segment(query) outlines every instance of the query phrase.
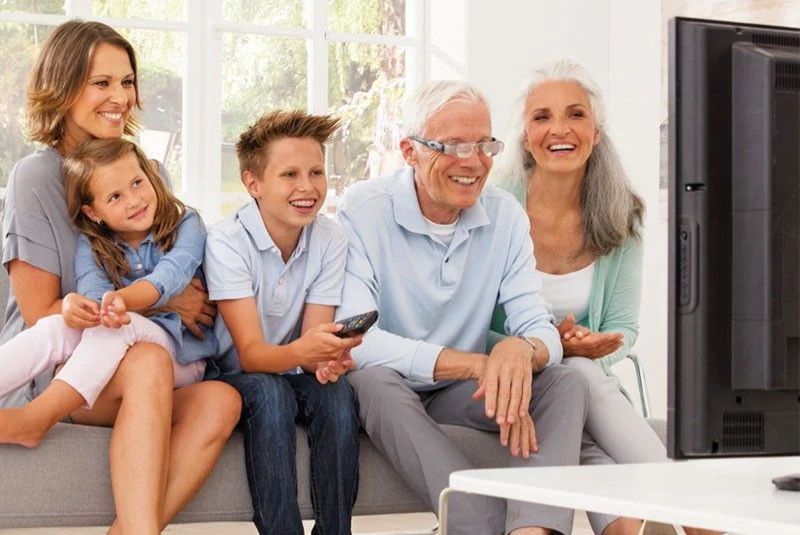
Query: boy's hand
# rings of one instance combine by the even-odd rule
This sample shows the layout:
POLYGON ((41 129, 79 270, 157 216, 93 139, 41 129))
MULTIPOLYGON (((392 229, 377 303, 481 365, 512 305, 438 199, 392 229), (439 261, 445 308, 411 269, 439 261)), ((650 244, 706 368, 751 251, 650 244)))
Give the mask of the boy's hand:
POLYGON ((327 323, 315 326, 304 333, 301 337, 290 344, 293 348, 294 353, 300 362, 300 366, 341 359, 346 352, 360 344, 363 338, 362 336, 350 338, 340 338, 332 334, 340 331, 343 325, 332 323, 327 323))
POLYGON ((324 384, 331 382, 335 382, 343 375, 355 368, 355 363, 347 350, 340 359, 318 363, 315 374, 319 383, 324 384))
POLYGON ((103 294, 100 309, 100 321, 103 326, 110 328, 117 329, 126 324, 130 323, 130 318, 126 311, 127 309, 124 300, 118 292, 114 291, 110 291, 103 294))
POLYGON ((90 328, 100 324, 100 308, 95 301, 73 292, 66 295, 62 301, 62 315, 66 324, 71 328, 80 329, 90 328))

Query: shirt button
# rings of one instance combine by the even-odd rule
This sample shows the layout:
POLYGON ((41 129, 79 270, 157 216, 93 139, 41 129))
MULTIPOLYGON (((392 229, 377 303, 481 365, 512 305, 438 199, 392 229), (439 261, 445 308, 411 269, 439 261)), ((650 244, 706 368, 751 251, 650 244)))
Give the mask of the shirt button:
POLYGON ((278 280, 278 284, 281 285, 285 284, 284 283, 284 279, 282 278, 278 280))
POLYGON ((143 266, 141 265, 143 264, 137 264, 136 267, 137 270, 141 270, 143 266))

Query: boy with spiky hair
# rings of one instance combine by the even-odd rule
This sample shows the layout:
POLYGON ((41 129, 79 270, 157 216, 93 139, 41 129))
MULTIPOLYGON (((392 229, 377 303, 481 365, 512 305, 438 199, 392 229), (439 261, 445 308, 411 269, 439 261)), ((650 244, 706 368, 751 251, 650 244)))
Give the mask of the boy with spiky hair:
POLYGON ((358 484, 358 420, 355 397, 344 373, 354 365, 348 351, 360 343, 362 338, 339 338, 335 334, 342 326, 333 323, 334 309, 340 302, 347 252, 347 237, 333 220, 318 215, 327 193, 323 145, 338 126, 339 119, 296 111, 278 111, 265 114, 241 135, 236 146, 242 181, 253 201, 208 231, 205 262, 210 300, 216 300, 223 322, 216 322, 220 349, 219 357, 210 364, 206 377, 224 381, 235 387, 243 397, 242 424, 245 439, 246 467, 258 533, 303 534, 298 502, 295 463, 295 422, 308 426, 311 455, 311 494, 315 515, 314 533, 350 533, 350 520, 358 484))

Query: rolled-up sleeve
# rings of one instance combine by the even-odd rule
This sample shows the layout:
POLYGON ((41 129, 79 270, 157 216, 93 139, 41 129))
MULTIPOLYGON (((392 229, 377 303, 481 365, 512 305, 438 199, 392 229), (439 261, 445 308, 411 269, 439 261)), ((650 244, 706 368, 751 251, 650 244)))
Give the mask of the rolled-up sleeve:
POLYGON ((4 235, 2 261, 5 266, 13 260, 21 260, 35 267, 61 277, 60 259, 55 235, 50 221, 38 215, 47 212, 34 195, 14 195, 14 197, 6 199, 6 212, 3 219, 4 235))
POLYGON ((92 248, 88 239, 85 235, 81 234, 77 241, 75 259, 75 270, 77 282, 77 292, 82 295, 90 299, 100 302, 104 293, 108 291, 114 290, 114 286, 108 277, 104 269, 98 266, 93 256, 92 248))
POLYGON ((167 302, 186 288, 202 262, 205 248, 206 231, 203 222, 197 213, 190 209, 184 216, 177 229, 177 236, 172 248, 168 251, 158 260, 151 273, 140 279, 150 282, 160 292, 160 297, 153 307, 157 308, 165 306, 167 302))

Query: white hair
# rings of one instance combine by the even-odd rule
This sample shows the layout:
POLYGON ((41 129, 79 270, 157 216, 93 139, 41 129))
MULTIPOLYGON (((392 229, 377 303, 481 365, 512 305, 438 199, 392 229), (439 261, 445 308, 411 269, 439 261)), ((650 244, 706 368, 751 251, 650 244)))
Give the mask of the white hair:
POLYGON ((411 97, 407 99, 405 107, 402 133, 404 137, 423 135, 427 121, 448 103, 455 99, 462 99, 481 102, 488 108, 488 102, 484 95, 473 85, 465 81, 445 80, 440 80, 427 83, 414 92, 411 97))
POLYGON ((563 59, 539 66, 526 78, 515 102, 512 113, 512 124, 508 136, 508 150, 495 167, 492 180, 514 191, 527 191, 527 184, 536 167, 532 154, 525 148, 525 110, 528 97, 544 82, 555 81, 567 81, 577 83, 587 95, 600 139, 588 159, 580 196, 583 241, 581 252, 588 251, 601 256, 609 253, 629 237, 639 238, 644 215, 644 205, 642 200, 634 191, 623 168, 620 158, 611 139, 607 134, 605 112, 602 96, 599 88, 583 66, 570 59, 563 59))

